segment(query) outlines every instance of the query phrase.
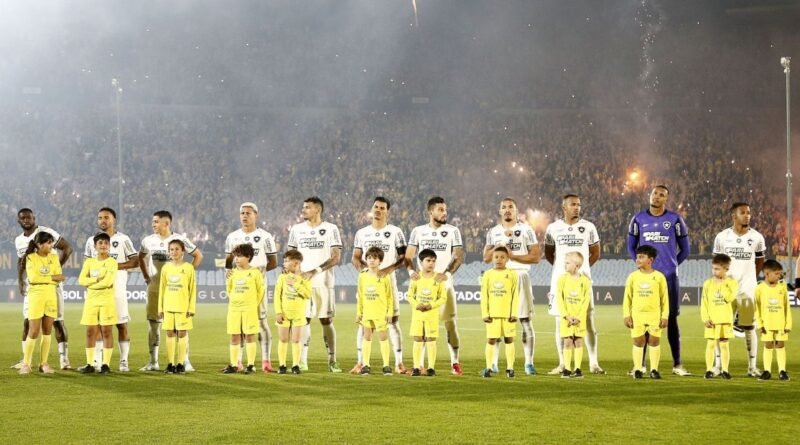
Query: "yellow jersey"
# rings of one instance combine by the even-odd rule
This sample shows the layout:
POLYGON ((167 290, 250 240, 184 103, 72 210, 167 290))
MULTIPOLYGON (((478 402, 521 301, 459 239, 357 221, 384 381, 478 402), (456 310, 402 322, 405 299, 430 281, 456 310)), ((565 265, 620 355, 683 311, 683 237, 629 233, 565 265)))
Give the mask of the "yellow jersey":
POLYGON ((186 262, 176 265, 171 261, 162 266, 160 278, 159 303, 159 312, 195 313, 196 307, 196 288, 195 271, 193 267, 190 263, 186 262))
POLYGON ((289 285, 286 281, 287 273, 283 273, 278 275, 274 290, 274 303, 276 315, 281 313, 286 319, 295 320, 305 318, 306 314, 306 300, 311 299, 311 284, 310 280, 303 279, 300 274, 292 274, 295 278, 295 285, 289 285))
POLYGON ((265 283, 263 275, 260 269, 252 267, 246 269, 233 268, 227 280, 226 287, 229 303, 229 311, 236 312, 245 312, 257 309, 263 300, 265 283))
POLYGON ((444 287, 444 283, 437 282, 433 277, 421 277, 417 280, 411 280, 407 294, 407 299, 412 308, 412 321, 434 321, 439 319, 438 308, 445 304, 447 300, 447 294, 444 287), (419 304, 431 304, 431 309, 423 312, 416 309, 419 304))
POLYGON ((492 317, 493 318, 507 318, 515 316, 517 312, 518 289, 517 284, 518 279, 517 272, 509 269, 499 270, 495 269, 486 270, 481 278, 481 308, 482 318, 492 317))
POLYGON ((729 276, 720 281, 713 277, 708 279, 704 283, 701 298, 701 318, 704 323, 710 321, 714 324, 733 324, 733 308, 732 303, 736 298, 739 286, 737 281, 729 276))
POLYGON ((52 280, 52 276, 57 275, 61 275, 62 271, 58 256, 52 252, 44 257, 36 253, 32 253, 26 257, 26 274, 29 285, 27 292, 29 297, 40 296, 55 296, 55 290, 59 283, 52 280))
POLYGON ((118 269, 118 263, 114 258, 109 257, 104 260, 100 260, 95 257, 89 257, 84 262, 79 277, 79 285, 87 287, 87 299, 97 300, 104 299, 109 301, 114 299, 115 292, 113 287, 118 269))
POLYGON ((627 277, 624 295, 623 306, 624 317, 631 317, 636 325, 658 325, 661 319, 667 319, 669 315, 668 292, 666 279, 661 272, 654 270, 650 273, 646 273, 636 270, 627 277))
POLYGON ((357 299, 357 315, 364 320, 383 320, 388 316, 392 316, 394 309, 394 298, 391 280, 389 276, 380 277, 368 271, 360 273, 358 278, 357 299))
POLYGON ((582 273, 575 277, 568 273, 564 273, 558 280, 556 297, 559 313, 562 318, 568 315, 576 318, 580 320, 580 326, 586 326, 587 322, 587 315, 592 296, 591 291, 591 279, 586 275, 582 273))
POLYGON ((783 281, 779 281, 774 287, 765 282, 758 284, 755 291, 755 310, 758 326, 768 331, 783 331, 792 329, 792 313, 788 298, 788 291, 786 285, 783 281))

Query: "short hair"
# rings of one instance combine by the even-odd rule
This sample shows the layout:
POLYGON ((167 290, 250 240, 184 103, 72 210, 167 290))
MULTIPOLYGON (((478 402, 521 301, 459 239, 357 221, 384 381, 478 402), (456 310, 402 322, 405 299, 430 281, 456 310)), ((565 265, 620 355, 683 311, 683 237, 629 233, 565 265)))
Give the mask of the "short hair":
POLYGON ((725 254, 715 254, 712 259, 712 264, 715 265, 719 265, 727 269, 730 267, 731 261, 731 257, 725 254))
POLYGON ((378 258, 380 260, 378 261, 383 261, 384 257, 384 253, 382 249, 381 248, 376 246, 372 246, 367 250, 365 254, 365 258, 374 257, 378 258))
POLYGON ((439 196, 435 196, 435 197, 430 198, 427 203, 427 210, 430 210, 429 211, 435 206, 439 204, 446 204, 445 199, 439 196))
POLYGON ((565 257, 569 257, 570 256, 578 258, 579 262, 579 266, 583 266, 584 258, 583 254, 577 251, 571 251, 573 252, 568 252, 565 256, 565 257))
POLYGON ((735 202, 731 205, 730 209, 730 213, 734 213, 741 207, 749 207, 749 204, 745 202, 735 202))
POLYGON ((250 260, 252 260, 254 256, 255 252, 253 246, 249 244, 242 244, 235 246, 231 253, 233 256, 237 256, 246 257, 250 260))
POLYGON ((511 202, 517 207, 518 205, 515 199, 514 199, 510 197, 506 197, 501 200, 501 204, 503 202, 511 202))
POLYGON ((174 244, 179 245, 183 251, 186 251, 186 247, 183 241, 176 239, 174 239, 170 241, 168 245, 170 246, 174 244))
POLYGON ((509 253, 507 247, 500 245, 502 246, 496 246, 493 250, 493 252, 502 252, 506 254, 507 256, 509 253))
POLYGON ((117 215, 116 213, 112 208, 108 207, 103 207, 97 213, 104 212, 104 211, 109 213, 115 218, 113 219, 117 219, 117 215))
POLYGON ((324 209, 324 204, 322 200, 318 197, 316 196, 306 198, 303 202, 306 203, 311 203, 315 204, 319 206, 321 213, 324 209))
POLYGON ((161 210, 154 212, 153 215, 154 216, 161 218, 166 218, 172 221, 172 216, 170 212, 165 210, 161 210))
POLYGON ((636 249, 636 253, 639 254, 643 254, 647 256, 652 259, 656 258, 658 254, 658 252, 655 247, 654 247, 650 245, 641 245, 636 249))
POLYGON ((373 203, 373 204, 376 202, 381 202, 385 204, 388 211, 391 207, 391 202, 390 204, 389 200, 382 196, 378 196, 374 198, 373 203))
POLYGON ((18 218, 22 213, 29 213, 33 214, 34 213, 32 209, 28 208, 22 208, 18 210, 17 214, 18 218))
POLYGON ((575 194, 570 193, 568 194, 563 195, 562 200, 562 202, 566 201, 568 199, 572 198, 576 198, 580 199, 580 197, 579 196, 575 194))
POLYGON ((301 252, 295 249, 291 249, 284 253, 284 259, 301 261, 302 263, 303 257, 303 256, 301 252))
POLYGON ((663 189, 669 194, 670 191, 669 190, 667 186, 663 184, 659 184, 654 186, 653 189, 659 188, 663 189))
POLYGON ((104 240, 110 243, 110 237, 107 233, 103 232, 101 232, 96 234, 93 238, 93 244, 96 245, 99 241, 104 240))
POLYGON ((777 261, 773 259, 769 259, 764 262, 763 269, 765 271, 783 271, 783 267, 780 262, 777 261))
POLYGON ((432 258, 436 259, 437 257, 436 252, 431 249, 423 249, 423 250, 419 252, 418 257, 420 261, 423 261, 428 258, 432 258))

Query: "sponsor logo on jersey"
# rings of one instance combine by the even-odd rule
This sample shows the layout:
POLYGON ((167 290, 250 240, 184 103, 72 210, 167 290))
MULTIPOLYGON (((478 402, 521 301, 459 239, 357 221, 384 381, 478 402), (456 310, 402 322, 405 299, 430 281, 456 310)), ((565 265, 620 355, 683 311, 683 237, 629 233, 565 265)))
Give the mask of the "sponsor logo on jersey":
POLYGON ((643 237, 645 241, 657 243, 665 243, 669 242, 669 236, 663 235, 659 232, 643 232, 643 237))
POLYGON ((650 289, 651 287, 652 286, 648 283, 640 283, 639 286, 642 289, 650 289))
POLYGON ((367 287, 366 291, 370 293, 373 293, 377 291, 377 287, 373 285, 367 287))
POLYGON ((729 256, 734 260, 750 260, 752 257, 752 252, 748 251, 742 247, 730 247, 725 249, 725 253, 729 256))
POLYGON ((180 283, 181 279, 182 278, 178 275, 169 275, 168 278, 168 282, 172 284, 175 284, 180 283))
POLYGON ((558 245, 570 247, 579 247, 583 244, 583 240, 577 237, 573 234, 567 234, 563 235, 557 235, 557 241, 558 245))
POLYGON ((372 247, 378 247, 382 249, 382 251, 387 252, 389 251, 389 245, 385 244, 380 240, 374 240, 370 241, 366 241, 363 246, 367 249, 368 249, 372 247))
POLYGON ((239 280, 238 278, 235 284, 240 286, 246 284, 246 279, 244 279, 240 278, 239 280))
POLYGON ((420 243, 423 249, 430 249, 436 251, 446 251, 448 248, 448 244, 440 241, 434 240, 425 241, 420 243))
POLYGON ((500 281, 497 281, 493 283, 493 287, 496 289, 501 289, 504 287, 504 283, 500 281))
POLYGON ((574 297, 578 295, 578 291, 576 290, 571 290, 570 293, 570 295, 574 297))
POLYGON ((772 305, 778 305, 779 301, 778 299, 774 298, 770 298, 768 301, 769 304, 772 305))
POLYGON ((299 245, 300 248, 313 249, 321 249, 325 247, 325 242, 321 240, 317 240, 316 238, 304 238, 300 240, 299 245))
POLYGON ((522 243, 509 241, 506 245, 510 251, 517 251, 521 250, 522 246, 522 243))
POLYGON ((426 288, 427 289, 422 289, 421 293, 426 296, 427 296, 431 295, 432 291, 431 290, 426 288))

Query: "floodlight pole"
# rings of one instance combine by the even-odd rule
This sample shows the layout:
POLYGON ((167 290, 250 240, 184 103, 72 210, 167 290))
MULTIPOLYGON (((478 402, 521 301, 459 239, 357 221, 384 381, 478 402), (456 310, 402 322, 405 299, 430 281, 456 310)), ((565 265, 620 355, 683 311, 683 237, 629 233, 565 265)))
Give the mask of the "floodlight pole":
MULTIPOLYGON (((115 78, 111 80, 115 91, 116 105, 116 124, 117 146, 117 150, 118 184, 118 206, 117 208, 118 218, 121 219, 124 212, 123 195, 122 157, 121 134, 120 101, 122 90, 117 79, 115 78)), ((119 219, 116 223, 119 224, 119 219)))
POLYGON ((792 184, 791 161, 791 137, 790 114, 790 57, 781 57, 780 62, 784 69, 786 88, 785 86, 786 100, 786 165, 787 209, 787 251, 789 262, 789 271, 788 275, 790 284, 794 282, 795 268, 793 262, 793 246, 792 229, 793 223, 792 216, 792 184))

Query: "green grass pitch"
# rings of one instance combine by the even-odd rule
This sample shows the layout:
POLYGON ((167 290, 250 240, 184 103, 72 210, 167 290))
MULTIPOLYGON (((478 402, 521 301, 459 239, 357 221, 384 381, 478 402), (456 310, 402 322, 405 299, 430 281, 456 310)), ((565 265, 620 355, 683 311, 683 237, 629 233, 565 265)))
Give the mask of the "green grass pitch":
MULTIPOLYGON (((537 336, 536 365, 540 375, 529 377, 522 372, 522 353, 518 338, 517 378, 481 378, 476 373, 483 367, 484 333, 477 304, 459 306, 464 376, 458 378, 448 373, 449 357, 443 337, 439 339, 438 377, 333 375, 326 371, 324 350, 319 323, 313 325, 310 371, 301 375, 224 375, 218 372, 227 360, 224 305, 200 305, 190 343, 192 361, 198 372, 179 376, 134 371, 103 376, 60 371, 51 376, 38 375, 20 376, 7 367, 19 360, 21 320, 19 305, 0 305, 0 383, 0 442, 57 443, 247 443, 259 441, 265 443, 579 443, 791 443, 800 432, 797 422, 800 394, 799 380, 759 382, 744 376, 746 365, 743 339, 732 342, 732 381, 703 381, 704 342, 697 307, 684 307, 680 317, 685 365, 696 375, 684 378, 672 376, 669 348, 664 346, 662 362, 663 381, 635 381, 625 375, 630 364, 630 339, 622 324, 620 306, 598 306, 597 321, 600 331, 599 358, 608 375, 587 375, 581 382, 543 375, 556 364, 552 317, 546 315, 546 307, 538 306, 535 327, 537 336)), ((340 305, 336 321, 340 364, 348 370, 355 362, 354 305, 340 305)), ((144 305, 133 305, 131 368, 139 368, 147 359, 144 305)), ((84 330, 78 323, 81 306, 69 305, 67 314, 71 362, 77 366, 83 362, 84 330)), ((789 374, 800 379, 800 347, 790 339, 788 347, 789 374)), ((406 364, 410 364, 411 341, 404 337, 406 364)), ((408 307, 403 307, 401 323, 408 330, 408 307)), ((57 364, 57 349, 54 341, 49 362, 57 364)), ((273 361, 277 363, 277 345, 273 345, 273 361)), ((116 365, 119 351, 115 350, 112 364, 116 365)), ((380 354, 376 344, 372 360, 380 354)), ((584 353, 584 370, 589 359, 584 353)))

